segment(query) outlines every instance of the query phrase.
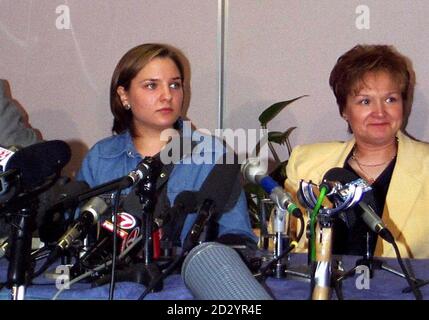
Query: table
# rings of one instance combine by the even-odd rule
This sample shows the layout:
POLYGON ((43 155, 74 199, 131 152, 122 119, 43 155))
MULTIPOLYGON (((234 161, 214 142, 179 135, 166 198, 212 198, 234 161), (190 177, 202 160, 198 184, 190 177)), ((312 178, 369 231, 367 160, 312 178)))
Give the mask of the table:
MULTIPOLYGON (((402 293, 402 289, 408 286, 405 279, 384 270, 375 270, 373 279, 369 279, 369 289, 355 284, 360 282, 362 274, 355 275, 343 281, 342 291, 345 300, 414 300, 413 293, 402 293)), ((307 300, 310 296, 310 282, 300 279, 287 277, 279 279, 268 277, 265 282, 266 287, 276 300, 307 300)), ((180 274, 172 274, 165 279, 162 291, 151 293, 146 296, 145 300, 193 300, 192 293, 187 289, 182 280, 180 274)), ((77 283, 69 289, 62 292, 57 299, 74 300, 107 300, 109 295, 109 284, 94 288, 88 283, 77 283)), ((38 277, 33 284, 26 288, 25 299, 34 300, 52 299, 57 291, 54 279, 47 279, 43 277, 38 277)), ((135 300, 141 295, 145 288, 142 284, 130 282, 116 282, 114 300, 135 300)), ((420 260, 416 259, 412 260, 404 259, 405 264, 410 266, 415 277, 425 280, 429 278, 429 259, 420 260)), ((288 269, 306 266, 306 255, 300 254, 291 254, 289 258, 288 269)), ((341 259, 345 270, 352 268, 359 257, 343 256, 341 259)), ((0 261, 0 281, 4 282, 6 278, 8 262, 3 257, 0 261)), ((381 259, 390 267, 400 271, 398 263, 393 259, 381 259)), ((0 299, 10 299, 10 290, 3 287, 0 291, 0 299)), ((429 284, 420 288, 424 299, 429 299, 429 284)), ((338 299, 333 290, 332 300, 338 299)))

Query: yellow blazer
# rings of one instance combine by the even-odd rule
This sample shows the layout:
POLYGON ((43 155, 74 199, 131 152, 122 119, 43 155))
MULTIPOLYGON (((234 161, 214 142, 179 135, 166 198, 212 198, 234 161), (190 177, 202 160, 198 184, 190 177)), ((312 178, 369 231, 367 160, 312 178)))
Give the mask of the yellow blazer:
MULTIPOLYGON (((398 140, 398 150, 396 162, 389 187, 383 212, 383 220, 392 233, 399 248, 402 257, 417 258, 429 258, 429 144, 416 141, 399 132, 397 136, 398 140)), ((295 196, 299 187, 299 183, 301 179, 319 184, 325 173, 333 167, 343 167, 345 161, 356 141, 352 139, 346 142, 332 142, 298 146, 293 150, 286 169, 287 177, 285 188, 295 196)), ((393 246, 379 237, 375 252, 375 256, 395 257, 393 246)))

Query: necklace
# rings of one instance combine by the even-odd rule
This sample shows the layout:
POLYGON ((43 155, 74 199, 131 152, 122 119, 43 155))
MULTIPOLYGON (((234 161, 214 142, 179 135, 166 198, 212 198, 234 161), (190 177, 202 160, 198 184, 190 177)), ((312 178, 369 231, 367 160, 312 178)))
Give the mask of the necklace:
POLYGON ((359 161, 356 155, 356 151, 354 148, 351 158, 352 160, 356 160, 355 161, 359 167, 363 166, 368 167, 376 167, 384 165, 390 162, 396 157, 396 153, 389 159, 381 163, 375 164, 364 164, 359 161))
POLYGON ((385 165, 388 163, 390 163, 396 156, 396 151, 395 153, 391 158, 381 163, 375 164, 364 164, 358 161, 356 154, 356 149, 353 149, 352 155, 350 158, 350 160, 354 160, 360 170, 364 175, 369 184, 373 184, 375 181, 375 179, 362 168, 365 167, 377 167, 385 165))

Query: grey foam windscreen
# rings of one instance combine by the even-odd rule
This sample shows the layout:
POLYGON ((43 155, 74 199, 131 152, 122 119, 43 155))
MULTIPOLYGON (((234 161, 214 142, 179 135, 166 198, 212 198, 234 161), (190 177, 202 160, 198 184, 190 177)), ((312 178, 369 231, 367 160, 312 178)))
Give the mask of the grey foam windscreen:
POLYGON ((181 274, 185 284, 192 293, 194 297, 199 300, 272 300, 272 298, 261 284, 255 278, 235 250, 223 244, 212 242, 207 242, 193 248, 187 256, 182 266, 181 274))

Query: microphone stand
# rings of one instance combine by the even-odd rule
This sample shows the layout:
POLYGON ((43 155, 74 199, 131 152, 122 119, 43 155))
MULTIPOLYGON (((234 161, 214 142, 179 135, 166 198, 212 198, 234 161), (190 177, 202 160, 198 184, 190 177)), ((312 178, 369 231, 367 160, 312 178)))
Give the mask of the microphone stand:
POLYGON ((13 215, 13 223, 11 231, 10 244, 10 255, 7 278, 8 287, 11 289, 11 300, 24 300, 25 290, 29 280, 29 267, 31 263, 32 224, 34 224, 34 218, 35 210, 32 208, 24 208, 21 209, 13 215))
MULTIPOLYGON (((143 268, 145 276, 144 281, 145 286, 151 286, 161 273, 160 269, 157 264, 153 260, 153 238, 152 234, 154 226, 154 220, 153 213, 156 202, 156 182, 160 169, 153 158, 150 158, 150 173, 148 174, 146 179, 139 182, 136 192, 139 197, 140 202, 142 206, 142 212, 144 220, 144 225, 142 226, 144 233, 144 263, 143 268)), ((154 292, 162 290, 163 286, 163 282, 159 282, 153 289, 154 292)))
MULTIPOLYGON (((357 260, 354 267, 348 271, 340 275, 335 281, 340 282, 354 275, 359 266, 365 266, 369 268, 370 274, 370 278, 373 278, 375 270, 383 270, 391 273, 402 278, 406 279, 406 276, 402 273, 390 267, 384 262, 381 260, 374 258, 371 247, 370 240, 372 239, 372 235, 368 232, 366 234, 366 251, 363 257, 357 260)), ((420 287, 424 281, 410 276, 410 280, 416 284, 416 288, 420 287)))
MULTIPOLYGON (((139 198, 142 209, 142 214, 144 222, 141 228, 141 232, 144 240, 143 248, 139 250, 138 257, 139 261, 128 266, 124 269, 115 271, 115 279, 120 282, 125 281, 137 282, 147 287, 151 286, 161 273, 159 266, 153 260, 153 238, 152 234, 154 223, 153 213, 156 202, 156 183, 160 170, 159 166, 152 157, 148 157, 143 160, 148 164, 149 168, 145 177, 139 181, 136 186, 135 191, 139 198), (143 258, 139 254, 143 250, 143 258)), ((108 280, 108 275, 95 281, 94 286, 99 286, 105 284, 108 280)), ((163 286, 162 281, 153 287, 154 292, 162 290, 163 286)))
POLYGON ((312 289, 312 300, 329 300, 331 295, 332 262, 332 233, 333 219, 332 217, 319 214, 317 219, 318 221, 314 236, 316 238, 315 245, 315 252, 316 254, 315 259, 312 263, 313 270, 311 279, 312 289))
MULTIPOLYGON (((289 217, 288 212, 277 203, 274 209, 273 232, 274 230, 274 241, 275 245, 273 255, 274 260, 280 257, 289 247, 290 243, 290 239, 286 231, 289 227, 289 217)), ((301 272, 297 270, 303 269, 299 267, 296 271, 287 266, 288 254, 286 256, 278 260, 273 267, 273 276, 276 278, 283 278, 289 276, 295 276, 299 278, 304 278, 305 280, 309 280, 310 276, 308 272, 301 272)), ((264 216, 265 214, 265 204, 269 203, 269 202, 273 203, 273 201, 264 199, 262 205, 264 209, 264 216)))
MULTIPOLYGON (((274 224, 273 228, 275 239, 274 258, 278 258, 289 245, 289 237, 285 233, 285 225, 289 220, 286 214, 287 211, 282 209, 277 205, 274 210, 274 224)), ((282 263, 281 259, 274 265, 274 278, 282 278, 284 274, 285 267, 282 263)))
MULTIPOLYGON (((57 175, 53 174, 41 185, 29 190, 27 190, 11 198, 9 203, 2 204, 0 211, 10 212, 12 216, 11 230, 10 235, 10 255, 7 276, 7 286, 11 291, 11 300, 23 300, 25 295, 26 286, 30 283, 33 265, 32 264, 31 254, 32 234, 36 227, 35 217, 37 213, 38 202, 37 195, 48 188, 55 182, 57 175)), ((17 179, 16 191, 21 189, 20 178, 17 179)))
POLYGON ((268 234, 267 225, 267 207, 270 203, 271 205, 273 200, 264 198, 262 199, 258 199, 258 207, 260 218, 259 216, 261 226, 260 229, 261 229, 259 239, 259 241, 261 249, 267 250, 269 245, 269 241, 268 237, 271 236, 268 234))

